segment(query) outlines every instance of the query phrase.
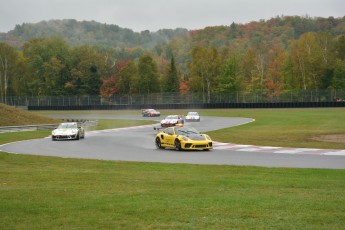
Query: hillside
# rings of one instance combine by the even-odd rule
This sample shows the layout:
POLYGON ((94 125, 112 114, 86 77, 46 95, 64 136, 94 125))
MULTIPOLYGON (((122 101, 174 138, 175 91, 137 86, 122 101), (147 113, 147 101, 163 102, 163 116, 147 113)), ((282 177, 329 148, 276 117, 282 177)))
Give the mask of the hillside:
POLYGON ((255 21, 244 24, 239 24, 233 23, 229 25, 215 26, 207 27, 203 29, 189 31, 183 28, 171 29, 162 29, 155 32, 151 32, 147 30, 139 33, 127 28, 122 28, 116 25, 106 24, 93 21, 79 21, 71 19, 42 21, 38 23, 25 23, 18 25, 12 30, 7 33, 0 33, 0 41, 16 47, 20 48, 28 41, 35 38, 59 37, 66 41, 69 46, 94 45, 107 48, 111 47, 120 49, 140 47, 140 48, 150 50, 154 48, 163 49, 159 46, 169 45, 171 49, 178 49, 177 53, 181 52, 184 53, 186 48, 196 43, 201 44, 205 46, 245 48, 249 45, 253 45, 264 42, 269 43, 280 43, 286 48, 290 42, 309 32, 322 32, 337 36, 345 34, 345 17, 339 18, 330 17, 326 18, 317 17, 313 18, 309 17, 289 16, 280 16, 266 20, 255 21))
POLYGON ((48 124, 55 124, 60 122, 60 120, 56 119, 52 119, 48 117, 40 115, 39 115, 10 106, 5 105, 0 103, 0 126, 8 126, 27 125, 48 124))
POLYGON ((33 38, 62 37, 70 46, 93 45, 108 47, 126 48, 131 47, 141 47, 145 49, 150 49, 159 44, 166 44, 176 37, 187 34, 189 30, 185 29, 163 29, 156 32, 144 31, 138 33, 126 28, 122 28, 116 25, 110 25, 92 21, 77 21, 73 19, 67 19, 63 20, 56 20, 42 21, 38 23, 23 23, 22 25, 18 25, 12 30, 7 33, 0 33, 0 42, 4 42, 17 47, 21 47, 26 42, 33 38))

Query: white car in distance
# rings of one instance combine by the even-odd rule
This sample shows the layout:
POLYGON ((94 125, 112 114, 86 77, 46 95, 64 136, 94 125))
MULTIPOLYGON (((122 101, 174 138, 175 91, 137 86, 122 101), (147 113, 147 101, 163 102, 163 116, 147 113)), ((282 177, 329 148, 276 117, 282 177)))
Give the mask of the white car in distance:
POLYGON ((188 112, 186 116, 185 117, 185 121, 190 122, 197 121, 195 122, 200 122, 200 114, 199 116, 198 112, 188 112))

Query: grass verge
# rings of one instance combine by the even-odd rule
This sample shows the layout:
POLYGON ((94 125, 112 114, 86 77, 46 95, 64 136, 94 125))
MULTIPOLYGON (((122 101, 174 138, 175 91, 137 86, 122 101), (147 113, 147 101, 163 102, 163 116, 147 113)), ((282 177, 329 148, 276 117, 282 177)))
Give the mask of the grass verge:
POLYGON ((218 116, 245 117, 254 118, 255 122, 240 126, 213 131, 208 133, 218 141, 242 144, 249 144, 267 146, 298 147, 305 148, 345 149, 345 140, 341 142, 318 141, 314 138, 324 135, 345 135, 345 122, 343 121, 345 116, 345 109, 338 109, 328 108, 326 109, 276 109, 228 110, 205 111, 204 115, 218 116))
POLYGON ((345 222, 345 200, 344 196, 345 186, 345 170, 307 169, 286 169, 250 167, 216 166, 172 164, 119 162, 54 158, 0 153, 0 213, 0 224, 2 229, 328 229, 343 229, 345 222))
POLYGON ((58 119, 53 119, 46 116, 40 114, 36 114, 25 110, 20 109, 0 103, 0 126, 7 126, 28 125, 49 124, 56 124, 60 122, 60 120, 58 119))

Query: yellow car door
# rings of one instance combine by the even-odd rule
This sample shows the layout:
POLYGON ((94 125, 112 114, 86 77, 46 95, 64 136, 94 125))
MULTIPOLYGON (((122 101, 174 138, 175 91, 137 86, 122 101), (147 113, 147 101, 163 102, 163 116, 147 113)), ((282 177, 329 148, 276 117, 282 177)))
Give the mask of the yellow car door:
POLYGON ((173 128, 167 128, 165 131, 166 135, 165 136, 165 140, 166 138, 165 143, 168 144, 170 146, 174 146, 175 135, 173 134, 175 134, 173 128))

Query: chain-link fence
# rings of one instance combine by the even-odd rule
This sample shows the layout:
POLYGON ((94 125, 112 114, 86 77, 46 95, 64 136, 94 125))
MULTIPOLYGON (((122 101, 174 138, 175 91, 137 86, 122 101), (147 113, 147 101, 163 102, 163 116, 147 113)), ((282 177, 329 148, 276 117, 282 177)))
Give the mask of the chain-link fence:
POLYGON ((178 93, 163 93, 141 94, 132 94, 121 95, 117 94, 109 97, 102 97, 98 95, 68 96, 36 96, 32 97, 26 96, 9 96, 6 98, 0 98, 0 102, 10 105, 17 106, 79 106, 102 105, 144 105, 167 104, 186 104, 209 103, 268 103, 291 102, 326 102, 341 101, 345 100, 345 90, 293 90, 289 91, 282 91, 277 94, 270 92, 245 92, 247 91, 228 93, 213 93, 209 94, 205 93, 194 93, 192 92, 184 94, 178 93))

